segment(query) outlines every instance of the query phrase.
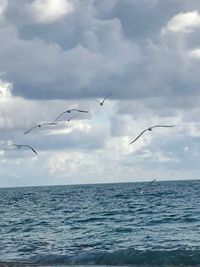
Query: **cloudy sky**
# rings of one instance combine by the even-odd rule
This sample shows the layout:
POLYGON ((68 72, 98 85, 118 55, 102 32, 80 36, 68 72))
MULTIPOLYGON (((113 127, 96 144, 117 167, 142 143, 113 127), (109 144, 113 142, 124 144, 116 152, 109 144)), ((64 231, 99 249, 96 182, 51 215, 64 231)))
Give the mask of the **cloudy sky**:
POLYGON ((69 0, 0 0, 0 178, 0 187, 9 186, 17 186, 140 181, 149 180, 156 178, 160 180, 173 179, 200 179, 200 14, 200 1, 194 0, 69 0), (54 120, 60 113, 69 108, 77 108, 89 110, 89 114, 81 114, 68 122, 69 115, 64 116, 58 125, 35 129, 24 136, 24 132, 36 124, 54 120), (130 141, 136 137, 142 130, 155 124, 173 124, 177 126, 170 129, 156 129, 146 133, 135 143, 130 146, 130 141), (14 143, 31 145, 38 151, 38 157, 29 150, 18 150, 8 146, 14 143), (102 107, 92 99, 101 99, 109 93, 113 94, 102 107))

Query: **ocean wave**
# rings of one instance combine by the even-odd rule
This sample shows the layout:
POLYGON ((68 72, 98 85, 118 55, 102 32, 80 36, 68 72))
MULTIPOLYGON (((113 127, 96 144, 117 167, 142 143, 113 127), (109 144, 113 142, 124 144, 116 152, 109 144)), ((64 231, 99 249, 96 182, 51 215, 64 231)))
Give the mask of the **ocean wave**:
POLYGON ((83 265, 108 265, 117 266, 128 265, 151 266, 163 266, 167 267, 172 266, 200 266, 200 250, 173 250, 169 251, 165 250, 154 251, 150 250, 143 251, 132 249, 123 250, 112 252, 89 252, 82 253, 75 255, 77 256, 57 255, 35 256, 30 259, 30 262, 36 264, 45 265, 49 264, 50 265, 62 264, 68 265, 72 264, 83 265))

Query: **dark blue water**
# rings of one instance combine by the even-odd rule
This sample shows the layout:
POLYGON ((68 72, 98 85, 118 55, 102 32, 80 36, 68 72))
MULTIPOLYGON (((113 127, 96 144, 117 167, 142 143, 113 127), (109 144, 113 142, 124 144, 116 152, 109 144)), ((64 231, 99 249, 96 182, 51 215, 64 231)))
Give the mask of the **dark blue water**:
POLYGON ((200 266, 200 181, 179 181, 175 182, 155 182, 152 186, 146 187, 142 195, 140 191, 144 187, 144 183, 111 184, 47 187, 0 189, 0 261, 24 261, 29 263, 48 264, 74 264, 123 265, 130 264, 134 265, 179 266, 200 266))

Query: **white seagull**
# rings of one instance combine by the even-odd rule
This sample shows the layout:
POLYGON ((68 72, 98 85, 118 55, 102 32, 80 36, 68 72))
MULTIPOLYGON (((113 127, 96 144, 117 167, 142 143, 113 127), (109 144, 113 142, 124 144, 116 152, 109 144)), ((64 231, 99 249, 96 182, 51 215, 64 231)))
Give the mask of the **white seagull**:
POLYGON ((107 98, 113 94, 111 93, 110 93, 101 101, 100 101, 96 99, 91 99, 97 102, 98 102, 102 107, 104 103, 107 98))
POLYGON ((32 146, 21 144, 13 144, 8 147, 15 147, 19 149, 23 148, 23 147, 31 149, 36 155, 39 154, 35 151, 36 150, 31 147, 32 146))
POLYGON ((140 192, 142 195, 144 193, 145 189, 146 189, 154 183, 157 179, 155 179, 150 182, 145 186, 143 188, 140 192))
POLYGON ((89 113, 89 111, 82 110, 78 109, 71 109, 67 110, 61 113, 53 122, 53 123, 57 121, 61 116, 67 113, 70 113, 74 111, 77 112, 85 113, 89 113))
POLYGON ((36 125, 30 129, 23 133, 25 134, 29 133, 31 131, 36 128, 40 128, 44 126, 55 125, 58 123, 54 122, 48 122, 50 123, 46 122, 48 123, 41 123, 37 125, 36 125))
POLYGON ((144 130, 132 141, 129 143, 132 144, 133 143, 138 139, 147 131, 152 131, 153 128, 164 127, 173 127, 176 125, 157 125, 150 127, 144 130))
POLYGON ((149 182, 147 186, 149 186, 153 184, 157 179, 152 180, 151 182, 149 182))

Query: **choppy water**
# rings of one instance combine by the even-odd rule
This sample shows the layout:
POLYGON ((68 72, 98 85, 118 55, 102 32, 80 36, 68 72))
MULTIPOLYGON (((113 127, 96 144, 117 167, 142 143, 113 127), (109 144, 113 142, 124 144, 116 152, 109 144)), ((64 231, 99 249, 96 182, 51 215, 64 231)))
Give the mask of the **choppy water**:
POLYGON ((156 182, 141 195, 140 190, 144 187, 144 183, 111 184, 68 186, 23 188, 0 189, 0 261, 23 261, 41 264, 85 264, 118 265, 134 264, 143 266, 147 264, 151 265, 164 266, 174 265, 179 266, 200 266, 200 181, 181 181, 177 182, 156 182))

